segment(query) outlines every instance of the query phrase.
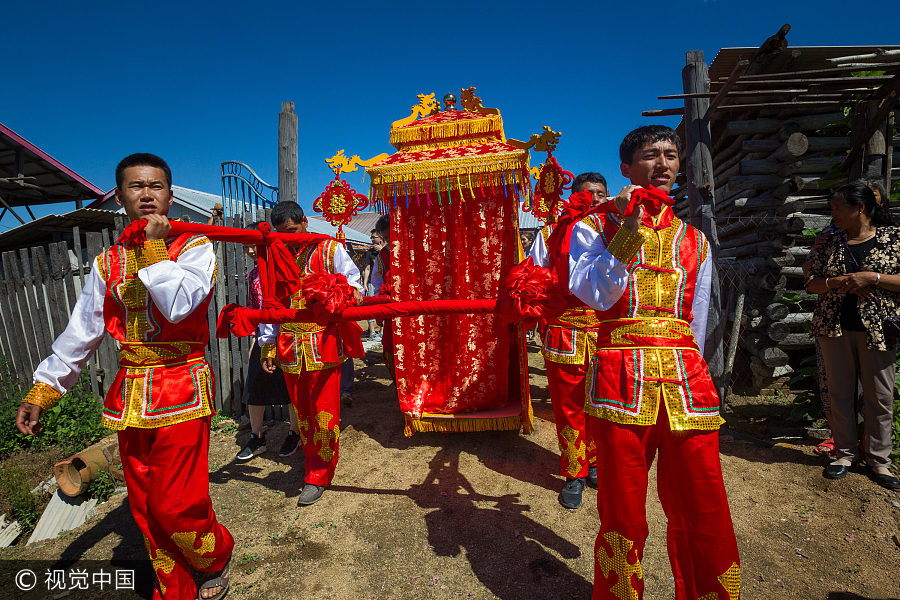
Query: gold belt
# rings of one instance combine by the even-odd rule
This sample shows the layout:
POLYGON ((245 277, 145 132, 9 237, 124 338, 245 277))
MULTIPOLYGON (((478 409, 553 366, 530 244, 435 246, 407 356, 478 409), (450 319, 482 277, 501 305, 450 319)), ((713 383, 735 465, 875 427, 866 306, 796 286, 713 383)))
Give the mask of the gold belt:
POLYGON ((120 350, 120 367, 142 367, 147 368, 152 367, 173 366, 204 359, 206 343, 193 341, 185 342, 122 342, 120 350))
POLYGON ((693 335, 688 322, 680 319, 657 317, 647 317, 643 318, 627 318, 602 321, 597 327, 598 335, 597 346, 599 350, 608 349, 632 349, 645 347, 664 348, 699 349, 693 335))

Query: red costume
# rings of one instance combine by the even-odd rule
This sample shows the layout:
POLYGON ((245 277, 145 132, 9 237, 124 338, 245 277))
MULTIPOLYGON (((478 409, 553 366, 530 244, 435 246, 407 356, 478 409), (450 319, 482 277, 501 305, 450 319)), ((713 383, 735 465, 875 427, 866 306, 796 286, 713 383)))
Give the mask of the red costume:
POLYGON ((142 533, 159 584, 153 598, 196 599, 197 589, 190 569, 212 573, 221 570, 231 556, 234 543, 229 531, 217 522, 209 496, 208 462, 209 423, 214 395, 213 375, 204 355, 209 336, 207 310, 215 275, 215 260, 211 244, 206 237, 183 234, 168 246, 161 240, 151 240, 132 250, 117 244, 97 257, 67 328, 53 344, 53 353, 35 371, 35 385, 24 401, 49 409, 72 384, 107 331, 121 343, 120 368, 106 396, 102 419, 105 426, 119 431, 119 448, 133 516, 142 533))
POLYGON ((705 236, 664 209, 656 222, 646 215, 638 234, 622 227, 619 215, 591 215, 574 227, 570 251, 570 290, 597 310, 598 328, 597 350, 591 363, 585 406, 589 430, 598 444, 598 508, 601 524, 595 547, 594 598, 641 598, 643 591, 641 560, 648 531, 645 513, 647 474, 658 449, 659 453, 658 484, 660 500, 668 518, 668 550, 675 582, 675 599, 733 600, 739 597, 740 561, 721 473, 718 451, 719 400, 702 356, 711 268, 705 236))
MULTIPOLYGON (((270 325, 262 325, 260 329, 261 357, 274 357, 284 374, 289 394, 297 415, 305 459, 305 482, 320 486, 328 486, 332 480, 338 459, 338 446, 340 431, 340 365, 348 358, 337 324, 324 325, 313 323, 285 323, 277 329, 270 325)), ((333 239, 306 246, 297 256, 297 263, 301 270, 301 281, 310 275, 320 273, 343 273, 351 285, 360 290, 359 273, 342 244, 333 239)), ((292 297, 291 308, 298 309, 307 308, 301 291, 292 297)))
MULTIPOLYGON (((560 454, 560 474, 568 478, 582 478, 587 476, 588 467, 596 465, 596 445, 586 432, 584 406, 585 382, 589 361, 596 348, 596 329, 597 321, 594 310, 583 306, 570 309, 549 323, 542 336, 543 344, 542 352, 545 362, 551 400, 553 407, 560 454)), ((550 224, 543 228, 531 248, 530 255, 536 265, 548 267, 547 242, 555 224, 550 224)))

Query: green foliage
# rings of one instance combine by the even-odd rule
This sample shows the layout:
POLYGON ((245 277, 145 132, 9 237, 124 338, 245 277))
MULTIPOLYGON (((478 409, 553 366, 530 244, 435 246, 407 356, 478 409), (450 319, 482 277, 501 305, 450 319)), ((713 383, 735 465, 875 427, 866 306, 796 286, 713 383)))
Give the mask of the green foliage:
POLYGON ((860 70, 858 71, 852 71, 851 74, 852 77, 860 77, 879 76, 883 76, 886 72, 883 70, 860 70))
POLYGON ((33 530, 39 516, 38 511, 40 504, 39 498, 31 493, 27 474, 20 466, 0 467, 0 492, 12 508, 11 513, 12 518, 18 521, 25 531, 33 530))
POLYGON ((0 457, 18 450, 29 449, 38 449, 54 446, 59 447, 64 454, 74 453, 93 443, 110 432, 100 424, 102 408, 92 393, 87 373, 83 373, 77 384, 53 407, 42 414, 40 420, 42 432, 34 436, 26 436, 18 431, 15 425, 15 416, 19 406, 27 391, 21 388, 5 357, 0 357, 0 457))
POLYGON ((91 498, 96 498, 100 502, 106 502, 112 496, 119 484, 118 480, 113 476, 109 470, 103 469, 98 473, 96 478, 89 483, 86 493, 91 498))
POLYGON ((813 238, 817 237, 821 231, 821 228, 806 228, 802 230, 802 234, 804 237, 813 238))
POLYGON ((792 312, 801 312, 802 307, 802 303, 801 296, 796 293, 786 292, 781 295, 782 301, 787 304, 792 308, 792 312))
POLYGON ((810 423, 816 420, 821 412, 821 392, 819 388, 819 384, 816 355, 814 354, 803 358, 794 374, 788 381, 788 385, 793 389, 799 389, 789 414, 789 420, 797 422, 810 423))
MULTIPOLYGON (((835 163, 823 176, 816 186, 818 190, 832 190, 847 182, 849 173, 849 171, 841 168, 841 163, 835 163)), ((850 152, 848 148, 847 153, 850 152)))
POLYGON ((227 416, 220 412, 212 416, 211 421, 210 427, 214 429, 219 426, 222 422, 231 419, 227 416))

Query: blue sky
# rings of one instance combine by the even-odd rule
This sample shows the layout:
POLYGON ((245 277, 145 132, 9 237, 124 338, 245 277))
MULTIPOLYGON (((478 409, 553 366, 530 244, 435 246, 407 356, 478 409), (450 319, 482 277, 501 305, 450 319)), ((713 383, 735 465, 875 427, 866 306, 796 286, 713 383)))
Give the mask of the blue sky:
MULTIPOLYGON (((454 91, 474 85, 487 106, 500 108, 507 136, 523 140, 546 124, 563 133, 556 157, 568 171, 602 171, 616 190, 625 183, 618 170, 617 145, 628 129, 653 122, 677 125, 678 118, 646 119, 641 110, 676 106, 677 102, 656 100, 657 95, 679 93, 686 50, 703 50, 709 64, 720 47, 757 46, 786 22, 791 24, 790 46, 900 43, 893 21, 871 17, 876 10, 849 10, 846 2, 691 0, 657 2, 557 2, 402 3, 390 2, 144 2, 50 2, 16 3, 4 7, 4 76, 0 94, 0 121, 101 188, 112 188, 115 163, 130 152, 147 151, 162 155, 172 166, 174 183, 218 194, 222 160, 246 161, 267 181, 277 185, 277 116, 282 101, 294 100, 300 120, 300 202, 307 210, 332 176, 323 160, 342 148, 365 158, 392 150, 388 143, 389 122, 408 115, 417 93, 454 91)), ((367 194, 361 170, 346 176, 350 184, 367 194)), ((0 223, 0 232, 18 223, 8 214, 0 223)), ((69 206, 52 206, 52 212, 65 212, 69 206)))

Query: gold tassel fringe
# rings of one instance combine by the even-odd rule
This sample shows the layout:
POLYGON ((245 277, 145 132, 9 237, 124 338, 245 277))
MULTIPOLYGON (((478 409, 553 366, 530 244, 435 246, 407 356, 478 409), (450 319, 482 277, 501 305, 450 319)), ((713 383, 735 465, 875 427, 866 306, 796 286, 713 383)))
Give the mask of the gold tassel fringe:
POLYGON ((446 418, 430 419, 426 417, 415 419, 407 416, 404 434, 408 438, 418 432, 429 432, 452 433, 487 431, 518 431, 523 425, 522 419, 520 415, 496 418, 446 418))
MULTIPOLYGON (((502 120, 500 115, 479 115, 475 118, 463 118, 449 122, 420 124, 414 123, 398 128, 392 128, 390 132, 390 144, 398 148, 407 143, 438 141, 445 141, 454 138, 486 134, 490 134, 501 139, 503 135, 502 120)), ((463 115, 475 113, 459 113, 463 115)))

